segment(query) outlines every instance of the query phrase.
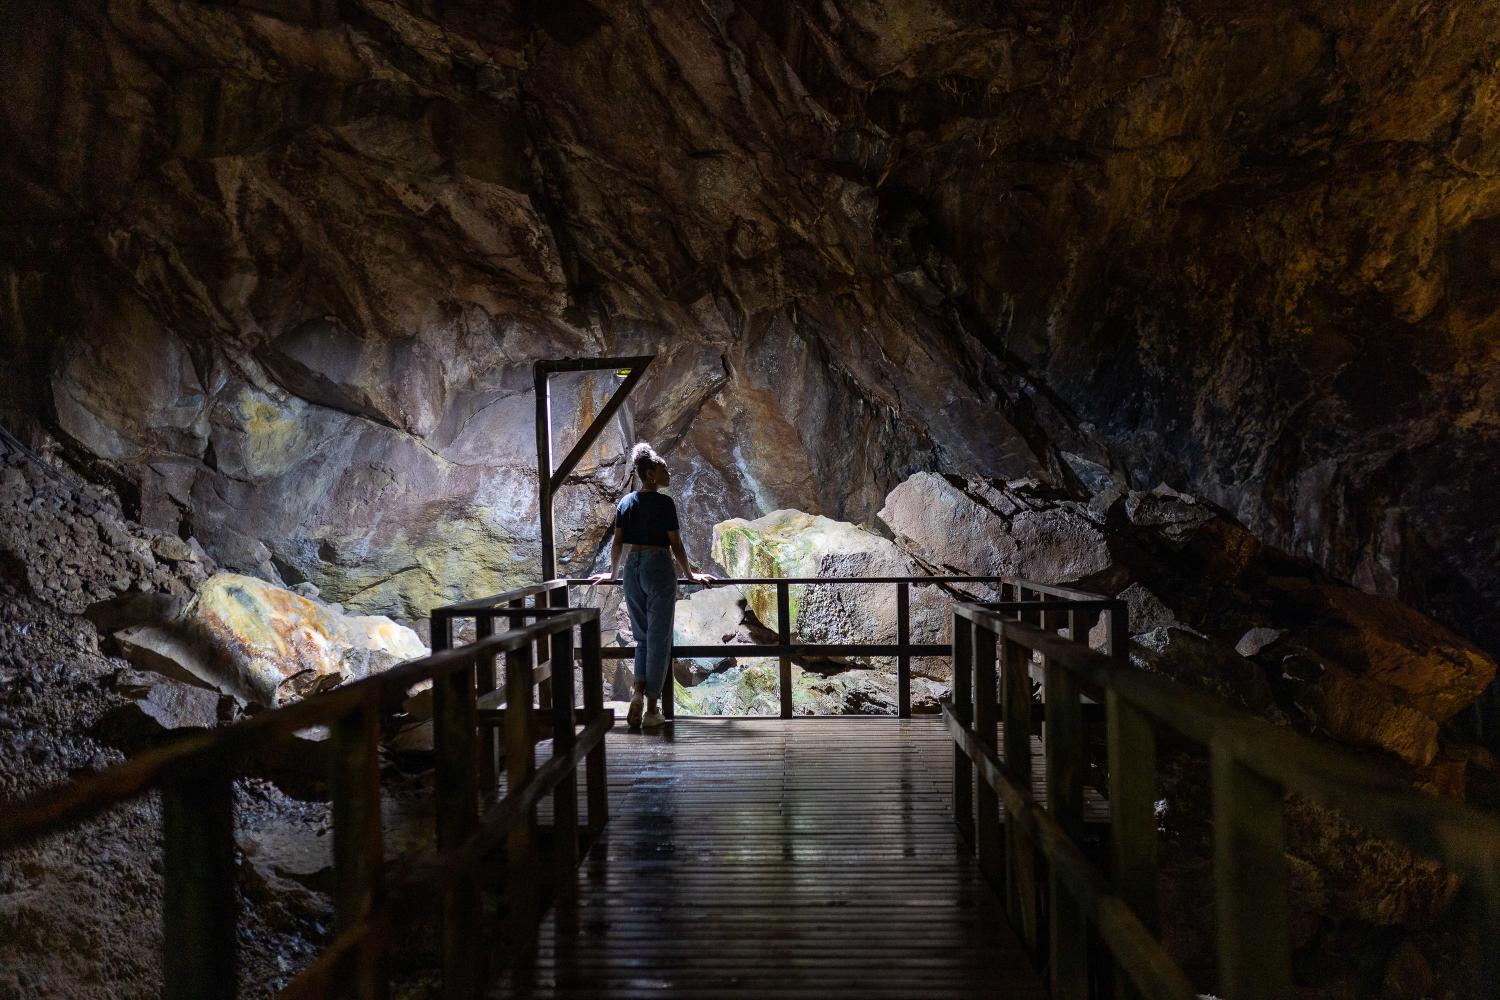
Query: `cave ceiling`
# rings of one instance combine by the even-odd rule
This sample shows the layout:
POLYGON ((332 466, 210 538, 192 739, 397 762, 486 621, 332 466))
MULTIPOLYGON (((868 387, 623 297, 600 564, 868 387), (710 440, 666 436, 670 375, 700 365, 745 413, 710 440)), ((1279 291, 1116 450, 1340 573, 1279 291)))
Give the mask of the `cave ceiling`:
MULTIPOLYGON (((1500 3, 1223 3, 735 2, 553 2, 13 0, 0 15, 0 251, 5 425, 116 484, 147 523, 196 536, 223 565, 315 584, 350 606, 416 618, 437 603, 530 581, 537 557, 531 361, 570 355, 656 353, 624 423, 580 468, 559 499, 560 548, 575 572, 592 563, 636 435, 669 453, 690 547, 704 560, 713 523, 788 506, 868 525, 894 485, 919 470, 1041 478, 1076 492, 1166 483, 1210 497, 1271 542, 1370 590, 1406 599, 1491 648, 1500 648, 1496 446, 1500 304, 1500 3)), ((560 449, 609 396, 610 378, 556 380, 560 449)))

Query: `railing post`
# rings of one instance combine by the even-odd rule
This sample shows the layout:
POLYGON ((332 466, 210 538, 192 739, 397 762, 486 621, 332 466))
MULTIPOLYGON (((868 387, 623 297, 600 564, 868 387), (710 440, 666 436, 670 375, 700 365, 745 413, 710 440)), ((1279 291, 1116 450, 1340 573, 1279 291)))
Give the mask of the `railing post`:
MULTIPOLYGON (((1078 680, 1070 670, 1044 659, 1046 716, 1044 749, 1049 812, 1073 843, 1082 845, 1084 829, 1083 794, 1083 740, 1081 699, 1078 680)), ((1053 1000, 1084 1000, 1088 994, 1088 927, 1082 907, 1059 878, 1055 869, 1049 869, 1049 954, 1051 990, 1053 1000)))
MULTIPOLYGON (((481 797, 486 799, 494 795, 497 790, 499 767, 499 734, 495 727, 487 726, 477 732, 478 787, 481 797)), ((476 700, 496 690, 496 675, 495 656, 491 654, 477 658, 475 669, 476 682, 475 686, 476 700)), ((494 635, 496 615, 481 612, 476 617, 476 643, 494 635)))
MULTIPOLYGON (((433 680, 434 744, 436 756, 435 789, 437 844, 440 851, 462 844, 477 826, 478 784, 474 667, 470 665, 433 680)), ((480 976, 480 897, 476 884, 467 880, 444 892, 442 907, 443 996, 448 1000, 469 1000, 478 993, 480 976)), ((451 641, 451 618, 434 616, 432 621, 435 652, 442 636, 445 649, 451 641)))
POLYGON ((163 952, 163 999, 168 1000, 219 1000, 236 996, 237 984, 235 865, 232 771, 218 763, 195 762, 171 775, 162 786, 163 848, 163 936, 167 946, 163 952))
MULTIPOLYGON (((898 701, 898 718, 911 718, 911 656, 905 652, 901 652, 897 659, 898 701)), ((908 645, 910 640, 909 609, 910 583, 902 582, 897 585, 897 643, 902 646, 908 645)))
MULTIPOLYGON (((505 730, 507 787, 512 794, 535 774, 535 742, 533 719, 533 670, 532 643, 518 650, 508 651, 505 656, 507 705, 504 718, 505 730)), ((538 908, 540 887, 537 880, 537 810, 532 806, 525 818, 512 827, 508 835, 508 902, 509 942, 528 941, 533 931, 538 908)))
MULTIPOLYGON (((660 700, 660 709, 664 718, 670 721, 675 719, 675 667, 676 659, 675 655, 669 657, 668 667, 662 689, 659 694, 660 700)), ((671 637, 675 646, 675 634, 671 637)), ((676 592, 680 595, 680 589, 676 592)))
MULTIPOLYGON (((972 693, 973 647, 974 624, 955 610, 953 617, 953 656, 952 711, 959 722, 966 726, 973 726, 972 693)), ((973 802, 973 765, 964 748, 954 742, 953 787, 952 795, 955 820, 960 832, 973 848, 975 841, 973 802)))
MULTIPOLYGON (((584 622, 580 628, 584 693, 584 722, 589 725, 602 715, 604 708, 600 621, 597 615, 593 619, 584 622)), ((601 834, 609 818, 605 743, 602 739, 586 757, 587 820, 594 838, 601 834)))
POLYGON ((536 409, 536 435, 539 482, 539 505, 541 548, 541 573, 544 580, 554 578, 556 566, 554 518, 553 514, 551 442, 551 416, 549 374, 538 361, 534 366, 534 390, 536 409))
MULTIPOLYGON (((1002 680, 1004 699, 1003 710, 1004 760, 1014 780, 1028 790, 1032 786, 1031 763, 1031 684, 1030 671, 1031 649, 1006 639, 1003 645, 1002 680)), ((1017 823, 1007 822, 1005 827, 1007 904, 1011 919, 1026 946, 1035 954, 1037 944, 1037 901, 1034 845, 1017 823)))
POLYGON ((1284 862, 1284 792, 1278 785, 1258 775, 1237 760, 1232 751, 1217 741, 1210 747, 1214 822, 1214 867, 1221 988, 1228 1000, 1269 1000, 1293 995, 1284 862))
MULTIPOLYGON (((1110 811, 1110 844, 1113 888, 1153 936, 1159 936, 1160 924, 1157 887, 1160 848, 1155 804, 1157 796, 1156 738, 1153 724, 1146 714, 1113 690, 1106 690, 1106 734, 1110 811)), ((1105 653, 1115 658, 1123 666, 1128 666, 1128 611, 1122 601, 1105 611, 1106 637, 1105 653)), ((1114 972, 1116 997, 1133 1000, 1141 995, 1118 962, 1114 972)))
MULTIPOLYGON (((573 633, 571 628, 552 636, 552 651, 554 656, 552 721, 553 727, 553 755, 568 753, 576 742, 573 681, 573 633), (565 669, 557 670, 557 664, 566 663, 565 669)), ((557 866, 564 880, 578 863, 578 808, 577 769, 573 768, 554 790, 553 835, 557 866)))
MULTIPOLYGON (((997 636, 988 626, 975 622, 973 639, 973 724, 979 743, 993 750, 997 748, 997 727, 998 719, 996 666, 997 636)), ((977 801, 976 846, 981 872, 997 888, 1003 886, 1005 874, 1002 834, 999 815, 999 795, 986 779, 977 782, 977 801)), ((1016 825, 1008 822, 1007 827, 1016 825)))
MULTIPOLYGON (((790 719, 793 715, 793 687, 790 655, 784 652, 780 656, 779 669, 780 717, 790 719)), ((791 639, 790 604, 789 585, 784 582, 777 582, 778 629, 779 643, 783 646, 790 646, 791 639)))
MULTIPOLYGON (((383 837, 379 747, 379 694, 372 689, 372 697, 361 707, 337 720, 332 726, 333 763, 330 779, 332 793, 335 927, 339 933, 351 929, 374 913, 383 902, 383 837)), ((389 987, 383 948, 361 947, 348 993, 359 1000, 385 1000, 389 987)))

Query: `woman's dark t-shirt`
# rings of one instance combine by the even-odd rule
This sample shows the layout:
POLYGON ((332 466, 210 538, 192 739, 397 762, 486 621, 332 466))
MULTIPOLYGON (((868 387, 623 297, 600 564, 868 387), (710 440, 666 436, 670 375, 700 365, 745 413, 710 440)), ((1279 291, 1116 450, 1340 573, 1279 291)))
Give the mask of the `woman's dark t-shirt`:
POLYGON ((636 491, 625 496, 618 505, 615 526, 621 534, 621 539, 625 544, 651 546, 667 546, 669 542, 667 532, 680 529, 674 501, 670 497, 659 492, 646 492, 636 491))

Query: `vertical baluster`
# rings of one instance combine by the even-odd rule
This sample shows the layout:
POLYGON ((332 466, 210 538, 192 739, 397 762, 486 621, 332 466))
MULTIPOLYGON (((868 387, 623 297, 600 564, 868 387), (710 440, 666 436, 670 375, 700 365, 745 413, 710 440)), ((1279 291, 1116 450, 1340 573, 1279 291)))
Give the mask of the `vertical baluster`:
MULTIPOLYGON (((1067 836, 1076 844, 1082 845, 1084 832, 1082 726, 1081 697, 1077 679, 1070 669, 1044 660, 1046 717, 1044 750, 1049 811, 1067 836)), ((1057 1000, 1084 1000, 1088 992, 1088 927, 1081 907, 1054 870, 1049 870, 1049 953, 1052 995, 1057 1000)))
MULTIPOLYGON (((477 732, 478 789, 482 798, 487 799, 494 795, 497 789, 499 769, 499 733, 495 727, 486 726, 477 732)), ((491 653, 478 658, 475 666, 476 686, 476 700, 496 690, 496 657, 491 653)), ((495 634, 496 615, 481 613, 476 616, 476 643, 495 634)))
MULTIPOLYGON (((1156 743, 1153 725, 1145 714, 1112 689, 1106 692, 1106 714, 1111 833, 1110 837, 1113 887, 1152 935, 1159 935, 1159 915, 1157 893, 1159 842, 1154 802, 1157 794, 1156 743)), ((1141 996, 1118 965, 1115 973, 1117 998, 1133 998, 1141 996)))
MULTIPOLYGON (((779 670, 780 712, 781 718, 791 718, 793 714, 793 687, 790 655, 784 652, 780 657, 779 670)), ((778 633, 778 642, 785 647, 791 643, 791 619, 789 585, 784 582, 777 582, 778 633)))
MULTIPOLYGON (((556 672, 559 668, 559 664, 553 657, 553 651, 550 637, 542 636, 536 640, 536 662, 538 666, 547 663, 551 672, 556 672)), ((536 706, 544 711, 552 708, 552 680, 550 676, 536 684, 536 706)), ((532 596, 533 607, 539 609, 549 607, 551 591, 532 596)), ((536 621, 545 620, 545 616, 537 616, 536 621)))
POLYGON ((1293 995, 1284 864, 1284 790, 1242 765, 1231 752, 1217 741, 1210 747, 1214 820, 1214 870, 1221 987, 1229 1000, 1269 1000, 1293 995))
MULTIPOLYGON (((553 727, 553 755, 567 754, 576 742, 574 711, 573 672, 573 632, 570 628, 553 636, 552 647, 555 662, 568 664, 568 669, 554 672, 552 719, 553 727)), ((554 795, 554 836, 557 866, 565 879, 578 862, 578 814, 577 771, 574 767, 555 788, 554 795)))
MULTIPOLYGON (((1027 788, 1031 788, 1031 649, 1007 639, 1002 644, 1003 725, 1005 761, 1013 779, 1027 788)), ((1029 948, 1035 951, 1037 943, 1037 903, 1034 844, 1016 823, 1007 823, 1005 831, 1007 901, 1012 922, 1029 948)))
MULTIPOLYGON (((434 679, 432 691, 434 720, 436 827, 439 850, 461 845, 477 825, 478 783, 474 668, 472 664, 434 679)), ((443 996, 449 1000, 470 1000, 479 989, 480 897, 476 884, 465 880, 444 893, 442 904, 443 996)), ((434 650, 442 637, 451 643, 451 619, 433 617, 434 650)))
MULTIPOLYGON (((582 661, 584 693, 584 721, 586 725, 594 722, 604 712, 603 681, 600 622, 597 615, 580 627, 583 656, 582 661)), ((587 819, 592 835, 596 837, 601 834, 608 819, 608 795, 605 750, 605 743, 601 740, 588 754, 586 766, 587 801, 587 819)))
POLYGON ((1473 973, 1473 997, 1500 997, 1500 869, 1492 865, 1489 870, 1476 877, 1471 877, 1477 890, 1473 920, 1477 953, 1473 973))
POLYGON ((1121 659, 1127 665, 1129 661, 1129 617, 1128 606, 1122 601, 1115 601, 1106 612, 1107 618, 1107 643, 1104 652, 1108 655, 1121 659))
MULTIPOLYGON (((911 714, 911 656, 907 653, 903 652, 898 655, 897 669, 898 679, 898 718, 909 718, 911 714)), ((908 645, 910 641, 909 606, 910 594, 910 583, 902 582, 897 585, 897 643, 902 646, 908 645)))
MULTIPOLYGON (((997 749, 997 727, 998 719, 996 665, 996 634, 986 625, 975 622, 973 639, 973 709, 974 729, 980 743, 992 750, 997 749)), ((976 841, 981 871, 996 888, 1001 887, 1004 879, 1003 844, 999 813, 999 797, 988 781, 981 779, 977 784, 977 820, 976 841)))
MULTIPOLYGON (((552 608, 569 608, 569 590, 565 585, 548 592, 548 606, 552 608)), ((558 697, 555 683, 549 683, 549 697, 554 703, 558 697)), ((562 668, 571 674, 575 665, 570 658, 562 668)), ((554 663, 554 673, 563 661, 560 657, 554 663)), ((540 707, 547 707, 546 703, 542 702, 540 692, 537 700, 540 707)), ((571 680, 568 684, 573 691, 571 680)))
MULTIPOLYGON (((363 706, 336 721, 332 727, 333 768, 330 775, 333 813, 334 895, 335 927, 338 932, 347 931, 372 915, 383 904, 383 837, 379 759, 379 694, 373 690, 363 706)), ((382 1000, 389 992, 383 948, 366 947, 360 949, 348 994, 361 1000, 382 1000)))
POLYGON ((236 996, 237 983, 235 869, 232 771, 219 763, 192 761, 170 776, 162 786, 163 843, 163 935, 168 944, 163 953, 163 997, 167 1000, 218 1000, 236 996))
MULTIPOLYGON (((955 610, 953 617, 953 667, 952 710, 955 717, 966 726, 973 726, 972 693, 973 647, 974 624, 955 610)), ((967 752, 955 742, 953 774, 953 800, 955 820, 961 833, 971 846, 975 845, 973 801, 973 766, 967 752)))
MULTIPOLYGON (((506 770, 508 791, 513 793, 535 773, 535 742, 533 715, 533 646, 528 644, 505 655, 507 704, 505 715, 506 770)), ((540 887, 537 880, 537 812, 533 805, 524 820, 513 826, 508 834, 508 915, 510 926, 508 939, 512 942, 528 941, 534 929, 539 903, 540 887)))

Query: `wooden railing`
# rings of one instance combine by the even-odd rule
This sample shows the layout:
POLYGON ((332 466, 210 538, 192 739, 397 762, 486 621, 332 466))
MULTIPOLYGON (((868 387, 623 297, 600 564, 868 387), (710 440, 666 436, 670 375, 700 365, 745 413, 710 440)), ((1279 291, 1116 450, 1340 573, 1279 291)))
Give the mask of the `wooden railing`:
MULTIPOLYGON (((163 991, 168 1000, 224 1000, 237 990, 233 780, 244 756, 306 727, 326 725, 331 728, 335 940, 280 996, 287 998, 357 997, 368 1000, 388 995, 387 953, 401 931, 434 912, 440 916, 444 998, 479 998, 495 970, 485 962, 497 949, 483 947, 478 871, 504 843, 504 941, 513 948, 530 939, 541 916, 546 888, 571 869, 608 820, 603 742, 614 715, 604 707, 598 609, 568 609, 496 634, 493 615, 481 614, 481 637, 472 644, 450 649, 451 608, 435 611, 432 655, 225 728, 182 737, 97 774, 80 778, 0 809, 0 850, 14 847, 159 787, 163 805, 163 991), (414 684, 432 681, 437 850, 408 873, 388 879, 384 870, 378 735, 382 713, 398 710, 414 684), (537 805, 549 792, 555 796, 550 872, 539 867, 537 805), (583 728, 574 719, 574 628, 579 630, 584 692, 583 728), (551 676, 550 709, 532 707, 537 676, 558 661, 571 665, 551 676), (577 767, 587 761, 587 814, 581 827, 577 807, 577 767), (538 769, 533 746, 546 737, 553 740, 552 756, 538 769), (504 658, 503 712, 495 683, 495 657, 504 658), (495 786, 502 765, 508 781, 503 796, 495 786), (504 731, 503 758, 492 734, 504 731)), ((490 599, 508 609, 516 594, 490 599)))
POLYGON ((1500 996, 1500 824, 1466 806, 1425 797, 1353 756, 1243 712, 1199 691, 1129 667, 1123 611, 1105 652, 1091 650, 1080 634, 1094 608, 1046 600, 954 605, 955 698, 943 716, 955 742, 954 799, 958 823, 974 844, 982 872, 1003 893, 1010 922, 1048 970, 1052 997, 1079 1000, 1090 995, 1090 979, 1114 977, 1116 997, 1196 998, 1196 992, 1159 944, 1156 727, 1164 725, 1208 749, 1211 764, 1220 995, 1232 1000, 1293 997, 1286 889, 1283 802, 1290 791, 1336 811, 1373 833, 1404 844, 1469 879, 1475 888, 1478 954, 1475 997, 1500 996), (1105 703, 1110 821, 1108 874, 1098 871, 1081 846, 1084 752, 1079 705, 1085 691, 1105 703), (1044 740, 1047 806, 1042 808, 1032 791, 1032 653, 1040 653, 1047 713, 1044 740), (1095 927, 1116 964, 1113 970, 1090 969, 1089 926, 1095 927))
MULTIPOLYGON (((763 585, 776 587, 778 643, 765 644, 673 646, 673 658, 718 657, 779 657, 780 664, 778 677, 781 718, 793 718, 792 659, 798 657, 893 656, 897 659, 898 717, 906 718, 911 716, 911 657, 918 656, 950 657, 953 648, 950 643, 919 644, 910 642, 910 591, 912 586, 940 586, 952 592, 960 584, 1007 585, 1023 589, 1027 594, 1046 594, 1060 599, 1075 598, 1099 601, 1096 595, 1002 576, 911 576, 895 577, 734 578, 717 580, 715 586, 763 585), (831 644, 792 643, 791 638, 791 590, 792 586, 849 585, 896 586, 897 608, 897 643, 831 644)), ((602 655, 607 659, 626 659, 634 657, 635 646, 605 646, 602 655)), ((565 585, 590 586, 590 579, 552 580, 531 590, 558 588, 565 585)), ((674 716, 673 687, 669 682, 662 693, 662 711, 667 718, 674 716)), ((692 580, 679 580, 679 585, 698 585, 692 580)), ((603 585, 619 585, 620 580, 610 580, 603 585)))

